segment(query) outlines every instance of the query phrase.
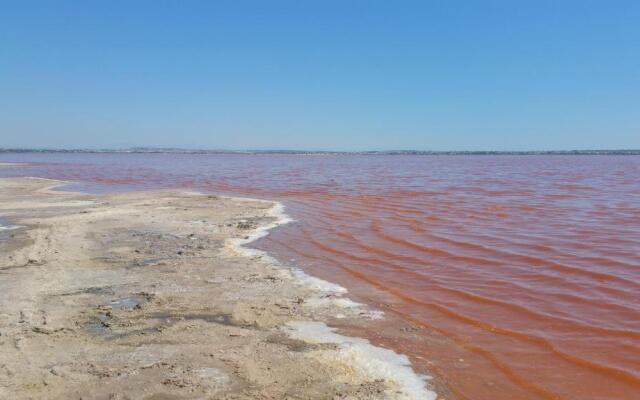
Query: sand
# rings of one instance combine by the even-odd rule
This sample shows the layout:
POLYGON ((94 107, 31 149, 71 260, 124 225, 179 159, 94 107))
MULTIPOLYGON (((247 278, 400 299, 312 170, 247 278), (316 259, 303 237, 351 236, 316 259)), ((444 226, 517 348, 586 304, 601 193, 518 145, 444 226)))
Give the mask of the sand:
POLYGON ((435 399, 435 394, 427 389, 427 378, 413 373, 407 357, 372 345, 367 340, 339 335, 326 324, 339 317, 357 324, 382 317, 380 312, 350 301, 345 289, 281 265, 262 251, 249 249, 248 243, 287 221, 281 205, 270 202, 173 191, 94 195, 53 191, 64 182, 30 178, 0 179, 0 225, 13 228, 0 230, 0 399, 435 399))

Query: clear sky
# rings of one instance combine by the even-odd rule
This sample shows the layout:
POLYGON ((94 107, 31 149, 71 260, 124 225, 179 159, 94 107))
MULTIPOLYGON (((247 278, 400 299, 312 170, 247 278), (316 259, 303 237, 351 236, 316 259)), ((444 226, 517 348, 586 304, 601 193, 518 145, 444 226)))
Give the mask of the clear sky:
POLYGON ((640 148, 640 1, 538 0, 470 1, 276 1, 38 1, 0 1, 0 147, 67 147, 106 148, 137 146, 165 146, 218 149, 382 150, 387 149, 457 150, 605 149, 640 148))

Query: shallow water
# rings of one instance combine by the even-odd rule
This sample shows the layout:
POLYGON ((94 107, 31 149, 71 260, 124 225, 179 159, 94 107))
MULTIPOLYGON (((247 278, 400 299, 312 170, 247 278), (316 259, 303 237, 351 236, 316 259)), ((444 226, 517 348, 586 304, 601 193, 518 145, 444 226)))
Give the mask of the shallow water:
POLYGON ((30 175, 78 181, 74 189, 101 191, 180 187, 284 201, 295 222, 279 229, 256 244, 285 262, 294 263, 308 272, 347 287, 357 299, 379 305, 399 324, 364 332, 374 340, 409 355, 417 369, 431 372, 451 389, 448 399, 640 399, 640 156, 310 156, 276 155, 82 154, 0 154, 0 161, 28 161, 33 165, 0 168, 0 176, 30 175), (403 322, 417 329, 406 334, 398 332, 403 322))

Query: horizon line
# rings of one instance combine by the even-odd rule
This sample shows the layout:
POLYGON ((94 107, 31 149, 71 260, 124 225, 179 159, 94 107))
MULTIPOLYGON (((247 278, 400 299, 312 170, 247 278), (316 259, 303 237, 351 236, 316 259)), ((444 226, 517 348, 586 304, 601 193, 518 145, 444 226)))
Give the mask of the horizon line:
POLYGON ((640 149, 573 149, 551 150, 418 150, 414 149, 394 150, 356 150, 352 151, 330 150, 253 149, 240 150, 170 147, 157 147, 135 146, 123 148, 34 148, 26 147, 4 148, 0 147, 0 153, 26 153, 30 152, 39 153, 155 153, 210 154, 290 154, 295 155, 314 154, 319 155, 323 154, 330 155, 446 155, 520 155, 551 155, 555 154, 560 155, 640 155, 640 149))

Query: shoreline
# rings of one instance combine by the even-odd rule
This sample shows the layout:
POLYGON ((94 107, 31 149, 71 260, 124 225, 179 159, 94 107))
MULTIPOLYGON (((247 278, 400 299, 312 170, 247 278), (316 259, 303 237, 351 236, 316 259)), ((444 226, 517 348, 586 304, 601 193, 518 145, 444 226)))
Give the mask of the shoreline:
MULTIPOLYGON (((320 354, 316 354, 315 358, 329 362, 345 363, 364 378, 375 380, 393 380, 401 387, 401 392, 384 398, 403 399, 436 399, 436 393, 427 389, 427 380, 432 377, 419 375, 414 372, 407 356, 385 348, 374 346, 366 338, 344 336, 336 333, 337 328, 332 328, 324 322, 316 321, 291 321, 280 328, 294 339, 316 344, 334 343, 339 346, 339 350, 326 350, 320 354)), ((297 267, 286 267, 264 251, 242 246, 253 242, 269 234, 271 230, 294 221, 285 213, 285 206, 280 202, 246 198, 230 197, 234 200, 247 201, 262 201, 273 204, 269 211, 275 222, 258 228, 247 238, 239 240, 229 238, 227 242, 238 252, 246 257, 259 257, 262 262, 292 274, 289 278, 311 288, 315 296, 306 302, 314 304, 310 307, 321 307, 328 303, 336 311, 343 309, 355 310, 364 319, 384 319, 383 311, 370 309, 367 305, 355 302, 346 296, 349 290, 341 286, 309 275, 297 267)), ((333 316, 339 319, 345 318, 341 313, 333 316)))
POLYGON ((406 150, 371 150, 349 151, 327 150, 228 150, 196 149, 140 147, 142 148, 118 149, 75 149, 69 148, 65 149, 45 148, 0 148, 0 154, 42 153, 63 154, 152 154, 225 155, 271 155, 312 156, 442 156, 450 155, 459 156, 489 156, 496 155, 500 156, 561 155, 640 155, 640 149, 580 149, 548 150, 406 150))
POLYGON ((85 348, 85 364, 109 364, 108 370, 121 369, 115 376, 132 381, 131 389, 113 393, 142 398, 154 395, 136 392, 161 380, 156 394, 184 395, 195 392, 217 398, 281 398, 298 389, 305 398, 436 399, 436 394, 427 388, 427 377, 415 374, 407 357, 371 344, 365 339, 339 335, 330 326, 331 320, 350 320, 359 325, 383 316, 379 312, 349 299, 343 287, 308 275, 298 268, 285 266, 263 251, 245 246, 290 221, 281 203, 254 199, 219 196, 181 191, 132 192, 102 195, 51 191, 65 182, 24 178, 0 178, 0 216, 11 210, 11 218, 25 227, 15 241, 27 243, 10 251, 8 258, 1 258, 0 272, 6 276, 5 287, 18 283, 31 285, 48 299, 64 297, 59 305, 36 301, 28 306, 48 316, 39 324, 24 324, 31 321, 10 295, 0 296, 2 308, 16 312, 0 314, 1 349, 13 354, 4 367, 15 375, 0 372, 0 393, 26 399, 43 389, 66 394, 83 392, 83 398, 102 398, 104 390, 91 388, 98 382, 110 390, 111 373, 91 375, 68 370, 60 374, 74 377, 58 381, 62 375, 23 363, 24 353, 31 354, 26 343, 33 341, 40 346, 54 346, 46 355, 33 353, 36 364, 69 361, 59 345, 74 343, 85 348), (105 346, 118 353, 122 346, 142 348, 147 361, 135 368, 128 364, 125 368, 103 354, 105 346), (69 277, 55 288, 33 282, 34 278, 45 279, 56 271, 69 277), (203 340, 216 350, 206 361, 217 365, 199 368, 203 340), (90 238, 79 241, 89 247, 64 251, 69 235, 78 239, 84 235, 90 238), (91 269, 76 267, 71 271, 61 260, 91 261, 91 269), (187 356, 184 360, 165 359, 168 347, 187 356), (77 285, 75 274, 89 287, 74 288, 76 294, 59 293, 77 285), (236 337, 251 342, 227 351, 236 337), (150 338, 154 341, 171 341, 167 347, 147 343, 150 338), (191 326, 188 341, 178 333, 191 326), (35 248, 46 254, 32 259, 35 248), (37 274, 24 274, 23 269, 37 269, 37 274), (28 199, 19 204, 10 197, 28 199), (180 247, 173 255, 166 249, 180 247), (16 370, 22 369, 17 386, 16 370), (60 322, 72 319, 71 327, 60 322), (303 370, 305 385, 299 386, 303 370), (30 390, 21 389, 29 380, 30 390), (100 287, 88 285, 101 280, 100 287), (74 235, 59 229, 68 228, 74 235), (14 262, 21 257, 23 265, 14 262))

